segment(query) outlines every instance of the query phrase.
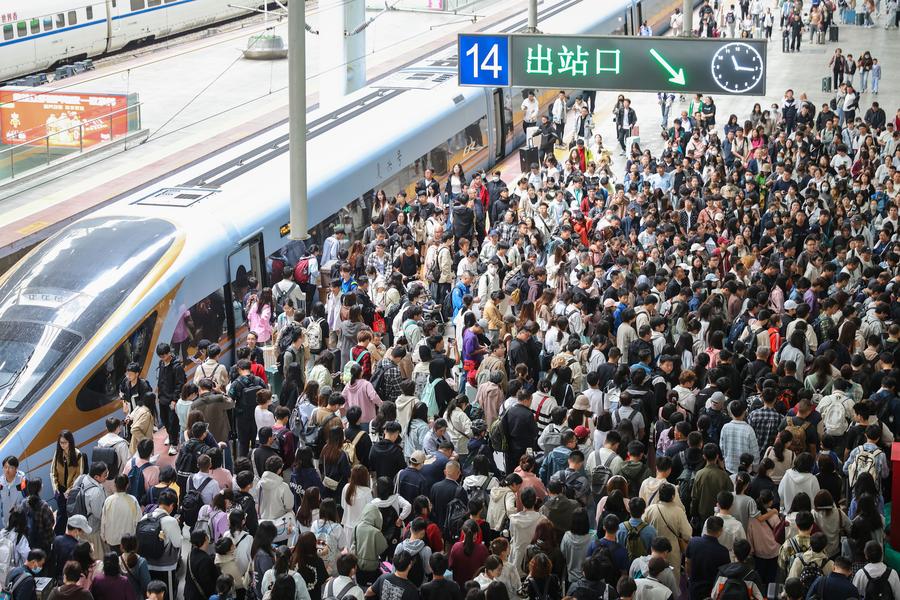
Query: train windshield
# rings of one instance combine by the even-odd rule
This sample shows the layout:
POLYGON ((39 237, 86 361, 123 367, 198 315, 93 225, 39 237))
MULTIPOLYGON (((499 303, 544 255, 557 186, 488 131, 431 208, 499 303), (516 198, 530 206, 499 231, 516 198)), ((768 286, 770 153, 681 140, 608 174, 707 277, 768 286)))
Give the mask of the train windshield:
POLYGON ((177 229, 172 223, 159 219, 120 217, 96 217, 73 223, 51 238, 16 266, 0 286, 0 427, 4 419, 27 408, 60 374, 81 348, 141 282, 171 247, 176 237, 177 229))
POLYGON ((54 371, 81 342, 81 337, 65 330, 45 324, 7 321, 0 323, 0 412, 18 412, 28 395, 18 392, 40 387, 49 374, 54 371))

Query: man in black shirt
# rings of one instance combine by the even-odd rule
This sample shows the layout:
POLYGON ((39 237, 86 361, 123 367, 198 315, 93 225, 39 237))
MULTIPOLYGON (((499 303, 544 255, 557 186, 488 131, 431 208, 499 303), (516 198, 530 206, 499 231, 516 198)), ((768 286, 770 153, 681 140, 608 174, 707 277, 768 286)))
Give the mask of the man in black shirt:
POLYGON ((462 600, 463 596, 459 585, 451 579, 445 579, 444 574, 447 570, 449 565, 449 561, 447 555, 442 552, 431 554, 429 562, 430 567, 433 574, 433 580, 423 585, 420 590, 422 600, 462 600))
POLYGON ((503 416, 501 426, 504 430, 508 443, 508 449, 504 452, 506 462, 507 472, 512 472, 518 464, 521 457, 529 447, 536 451, 538 431, 533 412, 530 407, 532 398, 530 393, 521 389, 517 394, 517 403, 508 410, 503 416))
POLYGON ((515 367, 519 364, 524 364, 529 367, 529 374, 533 379, 537 373, 532 371, 530 361, 530 356, 528 344, 532 334, 526 328, 519 330, 516 336, 510 344, 508 352, 509 377, 515 377, 515 367))
POLYGON ((393 559, 394 569, 393 573, 381 575, 366 591, 366 597, 381 600, 421 600, 418 588, 407 579, 412 565, 412 557, 406 550, 395 554, 393 559))

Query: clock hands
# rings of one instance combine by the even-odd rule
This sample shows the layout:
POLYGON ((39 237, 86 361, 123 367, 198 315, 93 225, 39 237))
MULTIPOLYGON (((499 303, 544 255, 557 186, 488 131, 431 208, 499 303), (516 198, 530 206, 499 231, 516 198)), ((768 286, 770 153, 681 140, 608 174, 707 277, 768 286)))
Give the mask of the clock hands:
POLYGON ((743 67, 739 65, 734 55, 731 56, 731 57, 734 68, 737 71, 747 71, 751 72, 756 70, 752 67, 743 67))

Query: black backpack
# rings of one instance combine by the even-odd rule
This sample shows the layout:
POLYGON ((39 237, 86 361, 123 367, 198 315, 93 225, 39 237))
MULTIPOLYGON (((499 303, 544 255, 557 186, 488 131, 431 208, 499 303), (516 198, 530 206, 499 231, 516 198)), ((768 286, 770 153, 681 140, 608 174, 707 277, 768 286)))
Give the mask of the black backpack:
POLYGON ((208 446, 202 441, 195 439, 191 439, 183 445, 176 458, 175 467, 179 480, 179 486, 184 487, 187 478, 199 471, 197 464, 199 456, 204 453, 208 446))
POLYGON ((92 452, 92 463, 103 462, 108 467, 111 479, 121 472, 122 465, 119 464, 119 457, 115 447, 119 444, 128 444, 124 440, 120 440, 114 447, 95 447, 92 452))
POLYGON ((402 528, 396 525, 399 516, 393 505, 378 508, 382 516, 382 532, 388 544, 385 556, 392 557, 397 544, 401 541, 402 528))
POLYGON ((165 552, 165 543, 162 539, 162 534, 161 521, 164 515, 155 516, 151 514, 146 516, 139 521, 136 528, 136 538, 138 545, 138 553, 142 556, 148 559, 155 560, 161 559, 165 552))
POLYGON ((255 409, 257 405, 257 392, 266 388, 264 385, 260 385, 261 381, 257 380, 255 376, 251 380, 251 385, 243 386, 239 402, 239 410, 243 416, 252 418, 255 409))
POLYGON ((443 533, 445 538, 451 541, 455 541, 459 539, 463 525, 469 516, 467 503, 458 498, 453 498, 447 506, 443 529, 443 533))
POLYGON ((718 596, 718 600, 746 600, 752 597, 750 588, 752 584, 748 584, 746 578, 754 571, 750 571, 741 578, 735 577, 729 577, 722 585, 718 596))
POLYGON ((802 568, 799 574, 799 578, 804 589, 804 593, 808 592, 817 578, 823 575, 822 566, 813 561, 807 563, 800 554, 795 557, 800 561, 802 568))
POLYGON ((884 573, 877 577, 873 577, 863 568, 863 572, 866 576, 867 582, 864 595, 865 600, 891 600, 894 598, 892 588, 889 581, 890 576, 893 571, 890 567, 886 567, 884 573))
POLYGON ((144 471, 152 465, 149 461, 143 465, 139 466, 136 465, 136 459, 132 459, 130 468, 128 474, 128 485, 127 489, 128 493, 137 499, 139 505, 144 506, 147 502, 147 491, 144 471))
POLYGON ((205 504, 202 498, 202 492, 208 484, 212 481, 212 477, 208 476, 199 487, 194 487, 193 482, 193 478, 189 477, 187 481, 187 491, 182 499, 181 508, 181 514, 183 522, 193 529, 197 521, 201 509, 205 504))

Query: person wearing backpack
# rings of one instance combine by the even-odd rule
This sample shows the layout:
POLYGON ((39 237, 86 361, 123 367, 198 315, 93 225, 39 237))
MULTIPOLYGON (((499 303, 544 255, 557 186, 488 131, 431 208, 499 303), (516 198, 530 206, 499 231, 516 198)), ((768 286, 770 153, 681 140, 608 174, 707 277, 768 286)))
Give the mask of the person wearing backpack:
POLYGON ((866 564, 856 572, 853 578, 853 584, 865 600, 887 600, 900 598, 900 577, 897 572, 886 565, 883 561, 884 553, 882 545, 874 541, 869 541, 864 548, 866 564))
POLYGON ((811 536, 809 549, 795 555, 787 574, 788 578, 795 577, 799 578, 806 591, 810 590, 814 582, 820 577, 831 573, 833 566, 831 559, 825 554, 827 539, 824 533, 818 532, 811 536))
POLYGON ((642 518, 647 505, 641 497, 631 497, 628 506, 630 515, 629 519, 621 523, 616 534, 616 541, 625 548, 628 555, 629 566, 632 561, 649 553, 652 542, 657 535, 656 529, 642 518))
POLYGON ((257 430, 254 416, 257 405, 257 392, 266 389, 266 383, 251 373, 251 365, 249 360, 243 359, 237 362, 239 376, 231 385, 228 391, 229 396, 235 402, 234 419, 236 427, 237 438, 238 456, 247 456, 254 436, 257 430))
POLYGON ((338 557, 337 562, 337 574, 327 580, 324 585, 321 592, 321 600, 365 600, 365 592, 356 582, 356 577, 358 569, 358 562, 355 556, 351 554, 346 554, 338 557))
POLYGON ((176 570, 178 569, 183 541, 182 528, 175 516, 178 500, 174 490, 164 490, 159 497, 157 507, 139 521, 136 531, 139 552, 147 561, 151 579, 165 581, 170 592, 170 598, 174 598, 177 585, 176 570))
POLYGON ((121 540, 124 535, 131 534, 135 531, 136 526, 142 515, 141 507, 136 499, 127 492, 129 485, 128 476, 119 474, 115 478, 115 493, 106 498, 103 505, 100 521, 100 536, 107 546, 113 550, 119 553, 121 540))
POLYGON ((66 495, 72 487, 76 479, 88 470, 87 457, 76 447, 73 434, 67 430, 62 430, 58 436, 56 447, 50 466, 50 481, 57 506, 56 523, 54 530, 56 534, 60 535, 65 532, 67 520, 66 503, 66 495))
POLYGON ((760 600, 765 600, 765 593, 766 587, 760 576, 754 569, 750 560, 752 549, 750 543, 746 540, 738 540, 734 547, 734 561, 719 568, 717 578, 713 585, 711 600, 741 600, 745 599, 760 600))
POLYGON ((878 488, 882 489, 882 482, 887 479, 890 473, 890 469, 886 455, 878 445, 881 439, 882 431, 880 423, 866 426, 865 433, 865 442, 861 445, 853 448, 843 466, 843 473, 848 476, 851 489, 855 485, 861 473, 869 473, 873 478, 878 488))
POLYGON ((106 497, 106 492, 104 486, 109 474, 107 466, 101 462, 95 462, 90 465, 89 473, 82 475, 78 478, 69 494, 67 510, 68 514, 83 514, 87 519, 92 531, 87 534, 86 539, 94 547, 102 550, 104 546, 100 531, 103 508, 106 497), (76 499, 80 494, 84 499, 80 502, 76 499), (83 501, 84 513, 80 512, 81 503, 83 501), (77 506, 79 510, 72 509, 77 506))
MULTIPOLYGON (((385 423, 383 437, 371 446, 367 462, 374 477, 387 477, 393 482, 399 472, 405 468, 406 462, 400 440, 402 428, 399 422, 392 420, 385 423)), ((359 447, 359 432, 353 439, 348 441, 355 449, 359 447)))
POLYGON ((821 600, 857 600, 861 597, 858 589, 854 586, 851 579, 853 573, 851 561, 843 556, 839 555, 834 558, 832 571, 828 576, 822 575, 811 585, 810 594, 816 594, 816 596, 810 596, 821 600))
POLYGON ((634 580, 636 585, 635 598, 651 600, 671 600, 675 597, 671 589, 661 582, 660 579, 669 570, 669 566, 665 559, 661 557, 654 557, 649 560, 648 565, 647 574, 643 577, 634 580))
MULTIPOLYGON (((128 442, 120 434, 122 426, 121 420, 115 417, 108 417, 105 422, 107 433, 98 440, 92 454, 92 462, 105 462, 110 470, 110 476, 114 477, 122 472, 131 455, 128 442)), ((0 491, 5 486, 5 482, 0 479, 0 491)))
POLYGON ((43 550, 36 548, 29 551, 25 563, 11 570, 3 583, 3 589, 7 591, 11 600, 37 600, 36 587, 36 578, 43 569, 47 556, 43 550))

